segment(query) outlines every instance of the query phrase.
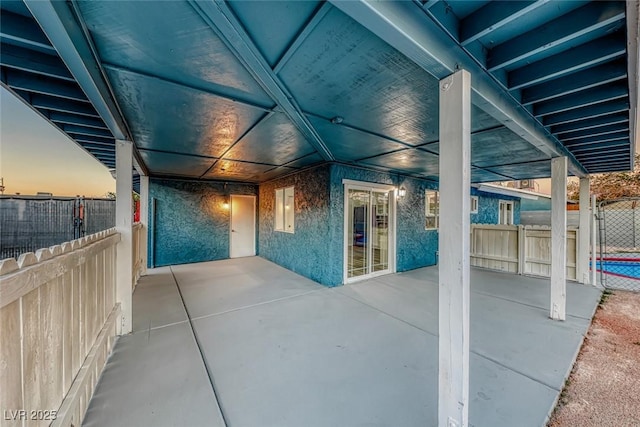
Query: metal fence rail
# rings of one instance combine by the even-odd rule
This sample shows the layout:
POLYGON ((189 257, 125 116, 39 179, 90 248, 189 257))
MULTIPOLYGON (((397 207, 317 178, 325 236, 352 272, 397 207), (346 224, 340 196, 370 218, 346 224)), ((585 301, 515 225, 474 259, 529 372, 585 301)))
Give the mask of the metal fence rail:
POLYGON ((640 291, 640 198, 626 198, 601 202, 598 207, 598 216, 600 252, 596 265, 599 272, 601 283, 605 288, 640 291))
POLYGON ((110 199, 63 198, 55 197, 17 197, 5 196, 0 199, 0 259, 13 257, 17 258, 23 253, 31 252, 102 231, 115 226, 115 201, 110 199))

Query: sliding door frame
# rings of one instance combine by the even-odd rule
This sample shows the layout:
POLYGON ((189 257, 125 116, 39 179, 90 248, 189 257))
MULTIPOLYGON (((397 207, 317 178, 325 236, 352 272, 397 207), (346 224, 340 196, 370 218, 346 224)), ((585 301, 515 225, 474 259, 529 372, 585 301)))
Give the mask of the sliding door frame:
MULTIPOLYGON (((343 284, 351 283, 371 278, 396 272, 396 248, 397 214, 397 188, 391 185, 343 179, 344 199, 344 218, 343 241, 343 284), (350 278, 348 276, 348 259, 349 241, 354 238, 348 234, 349 226, 349 190, 374 191, 389 192, 389 210, 388 233, 388 269, 350 278)), ((371 203, 367 215, 368 226, 371 222, 371 203)), ((367 236, 370 243, 372 236, 367 236)), ((369 227, 369 235, 371 231, 369 227)))

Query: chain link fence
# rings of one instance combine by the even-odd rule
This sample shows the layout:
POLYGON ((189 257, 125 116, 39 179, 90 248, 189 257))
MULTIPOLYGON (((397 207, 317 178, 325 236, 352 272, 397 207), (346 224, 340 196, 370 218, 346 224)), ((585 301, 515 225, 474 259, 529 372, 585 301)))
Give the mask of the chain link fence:
POLYGON ((599 202, 597 217, 599 244, 599 256, 597 260, 597 267, 601 285, 606 288, 636 291, 640 291, 640 198, 626 198, 621 199, 599 202))
POLYGON ((107 199, 66 198, 54 197, 35 197, 5 196, 0 198, 0 259, 13 257, 17 258, 23 253, 31 252, 95 233, 115 226, 115 200, 107 199))

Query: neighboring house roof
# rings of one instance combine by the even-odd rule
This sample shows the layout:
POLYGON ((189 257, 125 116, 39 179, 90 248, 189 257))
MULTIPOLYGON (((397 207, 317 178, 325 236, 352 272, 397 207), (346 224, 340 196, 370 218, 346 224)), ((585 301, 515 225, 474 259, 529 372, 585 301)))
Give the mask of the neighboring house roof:
POLYGON ((518 198, 536 200, 541 197, 549 197, 538 193, 497 185, 485 183, 480 184, 472 186, 480 191, 495 194, 505 195, 518 198))

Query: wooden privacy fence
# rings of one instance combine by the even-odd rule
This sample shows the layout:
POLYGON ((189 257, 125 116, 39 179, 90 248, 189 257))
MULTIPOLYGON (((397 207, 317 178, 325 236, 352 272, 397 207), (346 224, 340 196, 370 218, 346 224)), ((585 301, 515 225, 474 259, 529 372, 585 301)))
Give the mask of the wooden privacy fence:
POLYGON ((80 425, 100 374, 115 341, 120 308, 116 300, 116 246, 121 236, 112 229, 57 246, 22 255, 17 261, 12 258, 0 261, 0 322, 2 333, 0 344, 0 424, 15 426, 47 425, 60 426, 80 425))
MULTIPOLYGON (((471 266, 522 274, 550 277, 551 255, 551 228, 547 226, 486 225, 482 224, 471 224, 471 266)), ((567 230, 567 279, 576 281, 577 237, 577 229, 572 228, 567 230)))

